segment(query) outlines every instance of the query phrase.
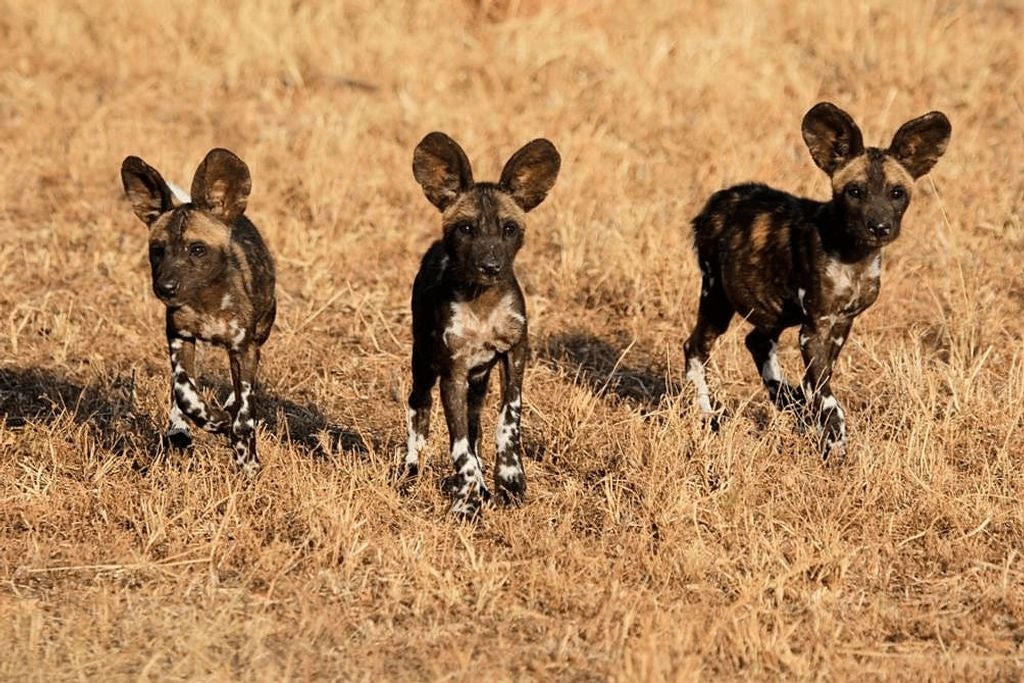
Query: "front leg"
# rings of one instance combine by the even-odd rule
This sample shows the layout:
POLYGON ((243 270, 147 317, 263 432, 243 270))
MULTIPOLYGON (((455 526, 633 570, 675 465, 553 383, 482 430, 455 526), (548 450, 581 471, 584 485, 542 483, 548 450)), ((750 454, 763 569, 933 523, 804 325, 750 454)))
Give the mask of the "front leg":
POLYGON ((208 406, 199 393, 193 380, 195 364, 195 340, 168 333, 168 343, 172 374, 170 421, 169 427, 164 437, 166 443, 175 447, 184 448, 191 444, 191 438, 185 417, 189 418, 200 428, 210 432, 222 433, 228 429, 228 417, 224 411, 208 406))
POLYGON ((845 455, 846 445, 845 413, 841 405, 831 391, 830 382, 834 365, 852 327, 852 321, 847 319, 820 318, 817 325, 810 324, 802 326, 799 339, 806 369, 803 384, 807 404, 819 427, 821 440, 820 445, 823 458, 827 459, 834 455, 841 458, 845 455))
POLYGON ((786 410, 802 407, 804 400, 802 392, 787 381, 778 359, 778 340, 781 330, 776 329, 756 328, 746 336, 745 343, 753 358, 772 403, 780 410, 786 410))
POLYGON ((449 369, 440 380, 441 396, 449 433, 451 456, 455 473, 446 480, 444 488, 453 498, 451 510, 457 516, 464 519, 474 519, 479 515, 481 506, 491 496, 484 483, 482 467, 475 449, 469 438, 468 401, 468 377, 466 372, 453 372, 449 369))
POLYGON ((509 350, 501 359, 502 367, 501 407, 496 428, 495 486, 500 500, 506 504, 519 504, 524 500, 526 489, 526 479, 521 457, 521 388, 528 352, 527 342, 525 337, 509 350))
POLYGON ((235 463, 244 475, 251 478, 259 472, 260 464, 256 449, 255 426, 255 410, 254 389, 259 358, 259 347, 254 344, 249 344, 238 350, 230 350, 229 355, 235 401, 232 402, 233 418, 231 429, 231 439, 235 463))

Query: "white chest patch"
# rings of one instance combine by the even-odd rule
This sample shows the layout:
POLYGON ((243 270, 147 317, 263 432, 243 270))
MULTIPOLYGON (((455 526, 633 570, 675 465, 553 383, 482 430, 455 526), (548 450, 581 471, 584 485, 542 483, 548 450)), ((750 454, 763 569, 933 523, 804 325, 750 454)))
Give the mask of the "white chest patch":
POLYGON ((852 267, 837 260, 830 259, 826 267, 825 273, 826 277, 831 284, 833 293, 837 297, 844 298, 853 293, 857 286, 857 274, 852 267))
POLYGON ((443 342, 452 353, 452 357, 470 368, 489 362, 496 354, 508 351, 520 338, 525 324, 525 317, 515 309, 515 299, 510 295, 498 301, 496 305, 480 311, 475 310, 469 302, 452 302, 451 307, 451 318, 443 333, 443 342))
POLYGON ((823 281, 824 288, 839 311, 848 314, 857 314, 872 304, 877 296, 879 288, 881 259, 879 254, 870 264, 847 264, 831 258, 825 266, 823 281))
POLYGON ((225 319, 213 317, 206 317, 198 319, 198 335, 200 339, 230 346, 232 348, 238 348, 245 338, 246 333, 244 328, 234 319, 225 319))

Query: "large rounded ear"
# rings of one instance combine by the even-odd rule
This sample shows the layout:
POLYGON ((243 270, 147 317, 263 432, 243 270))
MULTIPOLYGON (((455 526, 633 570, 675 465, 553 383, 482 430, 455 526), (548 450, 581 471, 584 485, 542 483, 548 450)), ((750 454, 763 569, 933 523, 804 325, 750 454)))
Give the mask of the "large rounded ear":
POLYGON ((458 194, 466 191, 474 185, 470 162, 462 148, 451 138, 442 132, 432 132, 423 138, 414 151, 412 168, 414 176, 430 202, 443 212, 454 201, 458 194))
POLYGON ((849 115, 832 103, 822 102, 809 109, 802 122, 802 134, 816 165, 830 175, 864 152, 862 133, 849 115))
POLYGON ((121 177, 124 189, 135 214, 147 225, 152 224, 159 216, 173 208, 171 191, 159 173, 140 158, 135 156, 130 156, 124 159, 121 169, 121 177))
POLYGON ((541 203, 555 183, 560 168, 561 158, 554 145, 546 139, 537 139, 528 143, 515 153, 504 166, 499 183, 500 187, 511 195, 516 202, 526 213, 541 203))
POLYGON ((251 188, 251 179, 248 167, 241 159, 229 150, 218 148, 210 151, 201 163, 194 176, 191 191, 192 202, 198 208, 209 213, 229 226, 244 213, 251 188))
POLYGON ((895 135, 889 148, 888 153, 902 164, 915 180, 928 173, 945 151, 951 135, 951 125, 947 117, 941 112, 933 111, 902 125, 895 135))

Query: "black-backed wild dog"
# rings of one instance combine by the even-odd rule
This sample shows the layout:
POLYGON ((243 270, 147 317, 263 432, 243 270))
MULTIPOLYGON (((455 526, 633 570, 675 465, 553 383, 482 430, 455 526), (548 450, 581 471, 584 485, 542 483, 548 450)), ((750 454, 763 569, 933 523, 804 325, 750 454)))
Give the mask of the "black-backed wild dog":
POLYGON ((528 353, 525 301, 513 269, 513 261, 525 238, 525 214, 541 203, 555 182, 561 162, 555 147, 546 139, 533 140, 514 154, 504 166, 499 183, 475 183, 469 161, 459 145, 442 132, 427 134, 414 151, 413 173, 429 201, 442 212, 443 239, 434 242, 424 256, 412 292, 413 343, 412 358, 412 388, 408 401, 408 450, 398 472, 401 480, 419 475, 419 454, 428 437, 433 385, 439 380, 454 472, 445 482, 445 490, 453 497, 452 512, 463 518, 474 518, 490 495, 484 480, 484 466, 479 454, 480 416, 492 368, 501 365, 501 408, 496 431, 495 489, 503 503, 521 502, 527 485, 520 455, 521 386, 528 353))
POLYGON ((124 159, 121 171, 123 186, 137 216, 149 226, 149 256, 154 294, 166 305, 166 329, 172 372, 170 424, 164 439, 169 445, 183 449, 192 443, 187 418, 204 431, 230 434, 236 465, 248 476, 260 470, 256 449, 253 395, 261 347, 269 336, 276 312, 274 262, 257 228, 243 215, 251 188, 250 172, 244 162, 228 150, 214 149, 209 152, 194 174, 190 199, 180 200, 156 170, 134 155, 124 159), (197 339, 228 349, 233 390, 222 409, 205 403, 194 382, 195 343, 197 339))
POLYGON ((740 185, 715 193, 692 223, 702 282, 696 325, 684 346, 688 377, 695 386, 699 408, 714 419, 720 408, 709 395, 704 368, 713 341, 726 330, 735 313, 755 326, 745 339, 773 403, 780 408, 807 408, 818 423, 823 456, 845 453, 846 432, 844 411, 829 387, 833 366, 849 335, 854 318, 874 303, 880 290, 881 249, 897 238, 915 180, 928 172, 944 152, 952 130, 947 117, 934 111, 902 125, 887 149, 864 147, 861 132, 849 115, 830 103, 818 103, 803 117, 802 134, 815 163, 831 177, 833 193, 828 203, 802 198, 759 184, 740 185), (784 328, 800 325, 799 343, 806 368, 800 390, 786 382, 776 356, 777 339, 784 328))

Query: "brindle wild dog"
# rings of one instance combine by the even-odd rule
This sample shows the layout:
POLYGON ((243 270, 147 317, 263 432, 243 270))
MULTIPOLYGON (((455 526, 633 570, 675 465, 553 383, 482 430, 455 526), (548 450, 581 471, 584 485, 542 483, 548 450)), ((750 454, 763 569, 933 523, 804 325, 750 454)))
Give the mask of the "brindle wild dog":
POLYGON ((441 397, 448 429, 454 474, 446 479, 444 489, 453 497, 452 512, 460 518, 474 519, 490 495, 484 481, 484 466, 479 454, 480 416, 493 366, 501 367, 501 408, 496 431, 495 487, 502 503, 519 503, 525 494, 526 480, 520 455, 521 386, 528 353, 525 301, 513 269, 513 260, 524 242, 526 213, 540 204, 554 184, 560 167, 560 156, 549 140, 537 139, 520 148, 506 163, 498 183, 474 182, 470 163, 461 147, 444 133, 427 134, 414 151, 413 173, 429 201, 442 212, 443 235, 425 254, 414 283, 412 297, 412 388, 408 401, 408 449, 398 477, 404 483, 419 475, 419 454, 428 437, 433 385, 440 379, 441 397))
POLYGON ((759 184, 740 185, 715 193, 692 223, 702 282, 696 325, 684 346, 688 378, 695 384, 698 405, 716 427, 720 407, 710 398, 704 370, 712 342, 725 331, 735 313, 755 326, 745 339, 772 401, 779 409, 808 407, 818 426, 823 457, 845 454, 846 434, 844 411, 829 387, 833 366, 849 335, 854 318, 874 303, 880 290, 881 250, 899 236, 902 217, 910 201, 914 181, 928 172, 944 152, 952 130, 946 115, 934 111, 903 124, 887 149, 864 147, 861 132, 848 114, 829 103, 818 103, 803 118, 802 134, 815 163, 830 176, 833 193, 828 203, 802 198, 759 184), (799 341, 805 367, 801 390, 787 384, 776 357, 777 339, 784 328, 800 325, 799 341))
POLYGON ((186 417, 204 431, 230 434, 236 464, 246 476, 256 475, 260 466, 256 451, 253 393, 261 347, 269 336, 276 312, 274 262, 256 227, 243 215, 251 188, 250 172, 242 160, 226 149, 211 149, 195 173, 189 200, 180 202, 159 173, 136 156, 126 157, 121 168, 123 186, 137 216, 149 226, 149 252, 153 290, 166 307, 166 329, 172 373, 169 429, 164 436, 166 444, 183 449, 192 444, 186 417), (196 339, 228 349, 233 389, 223 409, 207 405, 196 388, 194 360, 196 339))

